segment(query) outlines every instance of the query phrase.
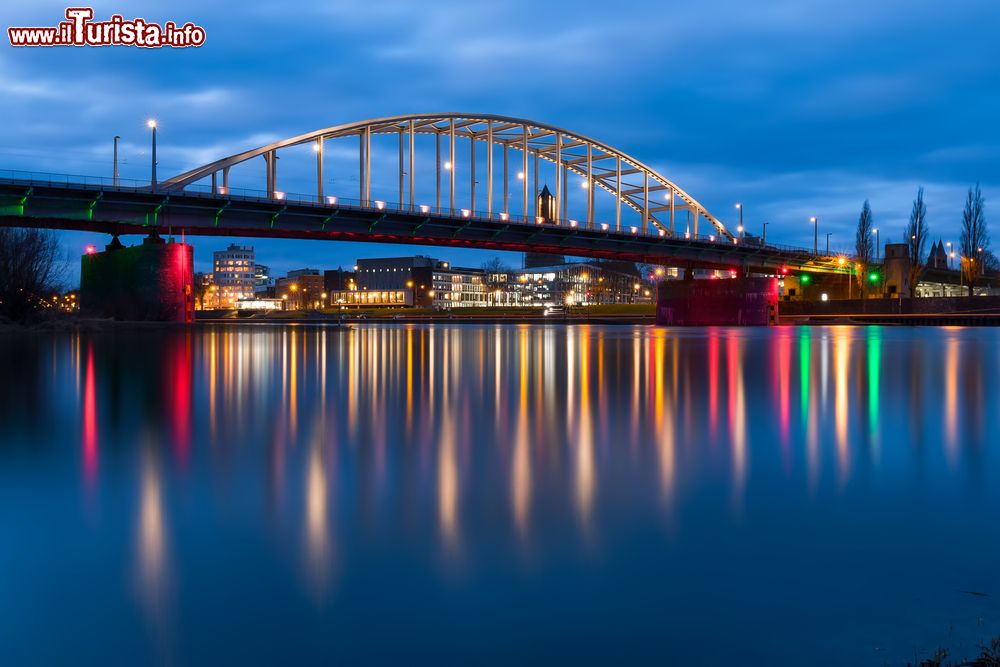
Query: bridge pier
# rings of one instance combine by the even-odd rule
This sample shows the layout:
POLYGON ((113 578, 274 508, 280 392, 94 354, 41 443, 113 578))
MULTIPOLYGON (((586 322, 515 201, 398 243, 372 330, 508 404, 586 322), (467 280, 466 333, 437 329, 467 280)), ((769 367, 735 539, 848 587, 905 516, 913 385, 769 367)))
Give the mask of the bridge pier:
POLYGON ((687 269, 683 280, 661 281, 657 290, 656 321, 658 325, 677 326, 763 326, 775 324, 778 299, 777 278, 694 279, 692 271, 687 269))
POLYGON ((116 235, 105 251, 85 254, 81 259, 80 304, 82 312, 92 316, 137 321, 192 322, 194 310, 193 247, 185 243, 165 242, 155 234, 146 238, 140 246, 124 247, 116 235))

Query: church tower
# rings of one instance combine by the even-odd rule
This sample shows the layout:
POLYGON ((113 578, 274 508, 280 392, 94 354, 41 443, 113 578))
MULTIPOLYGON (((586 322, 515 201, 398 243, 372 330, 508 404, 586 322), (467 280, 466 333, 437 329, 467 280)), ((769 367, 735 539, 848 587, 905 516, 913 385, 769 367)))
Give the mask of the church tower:
MULTIPOLYGON (((558 212, 556 199, 545 185, 538 196, 536 203, 536 216, 544 220, 543 224, 549 224, 558 220, 558 212)), ((524 260, 524 268, 531 268, 558 265, 565 263, 565 256, 542 253, 526 252, 524 260)))

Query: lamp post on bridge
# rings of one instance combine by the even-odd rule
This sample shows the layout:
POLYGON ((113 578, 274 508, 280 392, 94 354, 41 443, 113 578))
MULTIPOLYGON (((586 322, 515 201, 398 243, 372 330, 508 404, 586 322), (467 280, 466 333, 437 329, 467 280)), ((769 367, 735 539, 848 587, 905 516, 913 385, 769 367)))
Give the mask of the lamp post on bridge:
POLYGON ((764 221, 763 226, 762 237, 761 242, 762 246, 766 246, 766 230, 767 226, 769 223, 764 221))
POLYGON ((155 191, 157 184, 157 179, 156 168, 157 164, 156 153, 156 139, 157 121, 154 119, 148 119, 147 126, 152 130, 151 139, 152 143, 151 164, 151 186, 155 191))
POLYGON ((830 252, 830 238, 832 234, 833 233, 830 232, 826 233, 826 255, 829 256, 830 252))
POLYGON ((113 185, 118 187, 119 181, 118 151, 118 144, 120 139, 120 135, 115 135, 113 141, 113 185))
POLYGON ((814 216, 810 218, 810 222, 814 224, 814 255, 818 255, 818 216, 814 216))
POLYGON ((738 229, 740 241, 742 242, 744 234, 744 230, 743 215, 744 209, 742 203, 738 203, 735 205, 739 212, 739 224, 738 229))
POLYGON ((872 233, 876 235, 876 250, 875 263, 878 264, 880 257, 880 247, 879 228, 872 229, 872 233))

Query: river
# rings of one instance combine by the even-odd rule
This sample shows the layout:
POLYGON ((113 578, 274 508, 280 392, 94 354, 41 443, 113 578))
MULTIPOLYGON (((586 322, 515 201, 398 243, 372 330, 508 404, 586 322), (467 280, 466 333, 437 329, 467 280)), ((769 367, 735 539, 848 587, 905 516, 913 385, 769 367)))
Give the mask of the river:
POLYGON ((995 329, 853 327, 672 330, 647 326, 402 324, 345 326, 267 325, 117 328, 105 332, 0 333, 0 664, 376 663, 399 662, 655 662, 675 664, 904 664, 941 646, 972 656, 977 643, 1000 633, 1000 333, 995 329))

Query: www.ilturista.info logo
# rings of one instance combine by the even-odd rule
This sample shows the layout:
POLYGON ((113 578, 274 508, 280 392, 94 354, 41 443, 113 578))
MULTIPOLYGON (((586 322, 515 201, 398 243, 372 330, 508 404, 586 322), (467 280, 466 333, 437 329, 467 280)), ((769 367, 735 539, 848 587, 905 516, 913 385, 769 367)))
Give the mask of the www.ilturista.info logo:
POLYGON ((120 15, 112 15, 108 21, 92 21, 95 12, 90 7, 70 7, 65 10, 66 21, 61 21, 56 27, 9 27, 7 31, 11 45, 16 47, 89 46, 133 46, 145 48, 173 47, 178 48, 201 46, 205 42, 206 34, 203 28, 188 22, 181 26, 170 20, 161 26, 141 18, 126 20, 120 15))

